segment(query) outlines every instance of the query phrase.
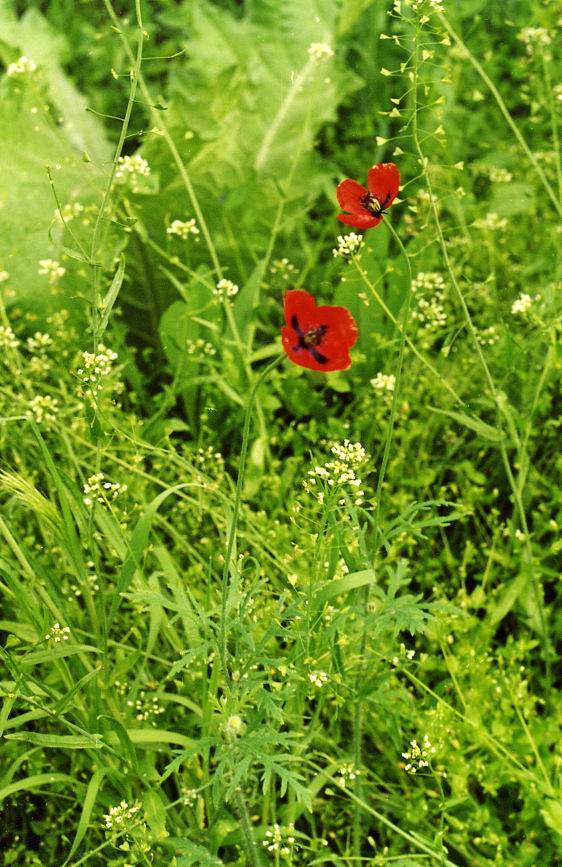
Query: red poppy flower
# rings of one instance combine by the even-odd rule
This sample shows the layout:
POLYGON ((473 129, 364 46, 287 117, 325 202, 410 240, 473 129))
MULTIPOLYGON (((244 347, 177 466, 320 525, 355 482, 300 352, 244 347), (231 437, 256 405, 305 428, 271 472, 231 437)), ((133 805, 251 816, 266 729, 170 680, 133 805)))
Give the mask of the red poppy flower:
POLYGON ((397 166, 393 163, 379 163, 369 170, 368 175, 367 188, 353 180, 347 179, 339 184, 336 191, 338 201, 343 210, 350 213, 344 214, 338 214, 337 218, 342 222, 359 229, 367 229, 378 225, 382 219, 387 208, 392 204, 398 193, 400 182, 400 175, 397 166))
POLYGON ((354 319, 347 308, 338 306, 317 306, 314 297, 304 290, 290 290, 285 293, 284 306, 286 327, 282 328, 282 341, 283 347, 291 361, 298 365, 314 370, 326 372, 347 369, 351 363, 349 349, 356 343, 359 333, 354 319))

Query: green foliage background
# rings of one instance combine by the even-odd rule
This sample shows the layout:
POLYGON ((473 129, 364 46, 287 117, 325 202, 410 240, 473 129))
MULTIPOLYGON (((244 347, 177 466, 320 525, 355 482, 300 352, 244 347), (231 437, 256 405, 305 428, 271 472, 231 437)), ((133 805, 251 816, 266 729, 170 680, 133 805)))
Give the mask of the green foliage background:
POLYGON ((549 0, 465 0, 444 6, 434 0, 264 0, 131 3, 0 0, 0 172, 0 440, 0 633, 2 858, 6 865, 211 865, 230 864, 555 865, 562 860, 561 740, 559 691, 561 262, 562 215, 560 9, 549 0), (283 362, 271 371, 256 393, 239 517, 236 487, 249 397, 266 365, 280 353, 283 292, 296 286, 351 309, 361 329, 351 369, 323 376, 283 362), (393 160, 399 165, 403 190, 384 223, 367 233, 358 257, 338 256, 335 186, 346 176, 364 182, 371 164, 393 160), (334 465, 333 443, 361 443, 367 454, 352 466, 361 480, 362 503, 334 465), (95 384, 84 380, 87 356, 117 352, 95 384), (168 231, 174 220, 195 219, 199 232, 182 239, 168 231), (38 67, 24 76, 6 72, 24 54, 38 67), (240 287, 231 301, 215 295, 220 278, 240 287), (45 258, 65 269, 59 280, 38 272, 45 258), (127 159, 146 160, 150 174, 126 173, 127 159), (434 748, 427 766, 416 764, 426 736, 434 748), (317 42, 335 53, 317 61, 307 50, 317 42), (125 801, 123 823, 104 818, 125 801), (324 485, 314 468, 325 466, 335 483, 324 485))

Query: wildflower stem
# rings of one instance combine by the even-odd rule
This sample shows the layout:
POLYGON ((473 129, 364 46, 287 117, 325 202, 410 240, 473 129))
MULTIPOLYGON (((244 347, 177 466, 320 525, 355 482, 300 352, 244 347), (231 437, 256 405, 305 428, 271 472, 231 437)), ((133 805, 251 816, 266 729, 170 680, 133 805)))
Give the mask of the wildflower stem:
POLYGON ((227 658, 227 647, 228 635, 226 610, 229 585, 228 580, 232 564, 231 563, 236 537, 245 473, 252 413, 258 389, 269 374, 280 362, 285 357, 282 353, 274 359, 268 366, 263 369, 254 383, 249 397, 244 420, 241 451, 235 493, 233 511, 230 526, 227 531, 227 543, 222 578, 219 647, 222 668, 225 679, 229 679, 229 672, 227 658))
MULTIPOLYGON (((130 87, 128 100, 118 142, 116 146, 109 176, 97 216, 93 234, 90 255, 90 263, 93 270, 92 317, 92 325, 94 345, 94 353, 97 353, 98 338, 99 290, 101 275, 101 264, 97 260, 98 254, 102 239, 102 232, 103 220, 109 203, 118 162, 127 134, 130 120, 135 100, 135 96, 141 68, 144 38, 141 4, 139 0, 135 0, 135 10, 138 33, 136 58, 131 54, 131 59, 135 61, 130 73, 130 87)), ((104 0, 106 7, 111 6, 108 0, 104 0)))
MULTIPOLYGON (((377 482, 375 511, 373 525, 373 551, 371 567, 376 575, 376 565, 379 543, 381 504, 384 483, 390 455, 403 367, 407 337, 406 333, 410 312, 412 292, 412 272, 409 256, 400 238, 390 222, 385 220, 385 224, 391 233, 402 254, 407 266, 408 283, 400 329, 400 342, 395 383, 390 415, 387 428, 382 460, 377 482)), ((355 768, 359 771, 362 767, 362 753, 363 703, 358 694, 363 680, 365 671, 364 664, 368 633, 367 618, 372 584, 368 584, 364 591, 364 624, 359 653, 360 665, 356 685, 353 732, 355 768)), ((355 801, 353 836, 353 851, 356 858, 360 857, 362 833, 361 810, 357 808, 358 801, 355 801)), ((362 784, 361 775, 358 773, 354 782, 355 797, 361 800, 362 784)))
POLYGON ((254 867, 261 867, 262 860, 254 838, 249 813, 241 791, 237 790, 235 794, 235 801, 246 843, 246 851, 250 864, 254 867))

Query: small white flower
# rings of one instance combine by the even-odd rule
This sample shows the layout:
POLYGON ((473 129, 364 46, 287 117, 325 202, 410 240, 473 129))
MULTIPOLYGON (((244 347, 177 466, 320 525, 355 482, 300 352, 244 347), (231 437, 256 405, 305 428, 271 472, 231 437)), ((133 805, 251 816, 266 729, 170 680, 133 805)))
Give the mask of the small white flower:
POLYGON ((107 377, 113 372, 113 365, 118 357, 117 353, 109 349, 103 344, 99 343, 97 353, 86 351, 82 351, 82 359, 83 367, 77 369, 76 373, 80 380, 79 393, 83 393, 82 389, 85 387, 91 392, 95 394, 99 393, 103 387, 102 378, 107 377))
POLYGON ((140 809, 140 805, 137 804, 129 805, 124 799, 120 804, 114 807, 110 807, 109 813, 104 815, 105 824, 105 828, 109 830, 122 831, 126 830, 130 827, 131 821, 140 809))
POLYGON ((10 276, 8 272, 4 270, 0 270, 0 283, 8 280, 10 276))
POLYGON ((518 39, 525 44, 527 53, 531 55, 538 49, 547 47, 552 44, 552 39, 547 29, 542 27, 526 27, 521 29, 518 34, 518 39))
POLYGON ((6 75, 11 78, 32 73, 37 69, 37 65, 33 60, 22 55, 18 60, 8 65, 6 75))
POLYGON ((57 260, 43 259, 39 261, 39 265, 38 274, 42 276, 47 276, 50 283, 54 284, 65 275, 66 269, 62 266, 61 266, 57 260))
POLYGON ((323 671, 313 671, 308 674, 309 681, 312 685, 319 689, 320 689, 328 682, 329 678, 327 673, 323 671))
POLYGON ((40 352, 51 346, 53 342, 49 334, 37 331, 33 336, 27 338, 26 344, 27 348, 30 352, 40 352))
POLYGON ((150 167, 147 161, 138 153, 132 156, 122 156, 118 158, 118 166, 115 173, 116 179, 122 179, 129 175, 138 175, 148 177, 151 173, 150 167))
POLYGON ((395 388, 396 378, 394 374, 386 374, 380 371, 370 382, 371 386, 377 391, 382 392, 393 392, 395 388))
POLYGON ((357 234, 357 233, 352 232, 346 235, 339 235, 337 239, 338 243, 338 246, 332 250, 333 256, 348 259, 360 251, 364 244, 363 236, 357 234))
POLYGON ((7 326, 0 326, 0 349, 16 349, 19 345, 20 342, 14 333, 11 327, 7 326))
POLYGON ((436 749, 431 743, 427 734, 425 734, 421 746, 415 739, 410 742, 410 747, 408 751, 402 753, 402 757, 409 761, 404 767, 407 773, 415 774, 418 770, 422 770, 430 766, 431 757, 436 753, 436 749))
POLYGON ((207 356, 210 357, 216 355, 216 350, 213 345, 202 338, 198 338, 195 340, 187 340, 186 345, 187 355, 207 356))
POLYGON ((228 279, 221 279, 217 284, 215 289, 213 290, 213 294, 217 297, 223 299, 235 296, 239 291, 239 286, 228 279))
POLYGON ((291 855, 291 848, 295 842, 294 831, 294 824, 284 827, 275 822, 271 829, 267 829, 262 845, 268 852, 277 853, 284 857, 291 855))
POLYGON ((491 231, 501 231, 506 229, 508 225, 508 222, 506 218, 500 218, 496 212, 489 212, 484 218, 480 218, 474 221, 474 228, 485 229, 491 231))
POLYGON ((331 46, 326 43, 312 43, 308 49, 309 56, 313 61, 318 62, 329 60, 334 57, 334 52, 331 46))
POLYGON ((195 219, 191 218, 190 220, 184 221, 177 219, 173 220, 171 224, 167 228, 167 234, 178 236, 181 240, 187 240, 190 235, 198 236, 200 232, 195 219))
POLYGON ((128 488, 127 484, 116 483, 112 483, 106 480, 103 473, 99 472, 89 477, 83 487, 83 491, 86 496, 83 499, 84 504, 89 508, 94 504, 94 500, 101 504, 106 504, 127 492, 128 488))
POLYGON ((534 301, 538 300, 539 296, 535 296, 534 300, 528 293, 520 293, 519 297, 513 302, 511 309, 512 314, 517 316, 526 317, 532 308, 534 301))
POLYGON ((45 636, 45 640, 55 642, 53 643, 58 643, 69 640, 70 629, 68 626, 62 627, 56 621, 45 636))
POLYGON ((37 424, 43 424, 50 425, 56 420, 56 416, 59 410, 58 400, 48 395, 38 395, 31 399, 28 405, 29 407, 26 414, 28 418, 34 419, 37 424))

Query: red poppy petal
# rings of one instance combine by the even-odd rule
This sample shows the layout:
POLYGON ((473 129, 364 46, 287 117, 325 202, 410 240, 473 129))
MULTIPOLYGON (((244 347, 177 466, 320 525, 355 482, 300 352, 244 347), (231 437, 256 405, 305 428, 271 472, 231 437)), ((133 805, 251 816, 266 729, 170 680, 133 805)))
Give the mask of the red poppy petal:
POLYGON ((358 328, 354 318, 346 307, 326 305, 318 307, 316 312, 319 324, 327 325, 328 329, 322 343, 322 349, 331 357, 341 350, 351 348, 357 341, 359 334, 358 328))
POLYGON ((338 214, 336 219, 345 224, 360 229, 366 229, 371 228, 377 225, 381 222, 382 218, 381 216, 375 216, 366 212, 362 214, 338 214))
POLYGON ((291 328, 291 320, 294 314, 298 317, 302 329, 306 330, 317 324, 316 315, 316 303, 314 297, 309 293, 304 290, 290 290, 285 293, 284 302, 285 321, 287 326, 291 328))
POLYGON ((369 190, 376 198, 383 208, 389 207, 398 194, 400 182, 400 174, 397 166, 393 163, 380 163, 371 168, 368 173, 368 186, 369 190))
POLYGON ((317 307, 313 296, 303 290, 288 290, 284 298, 286 324, 281 333, 283 347, 290 360, 300 366, 310 369, 325 372, 347 369, 350 365, 349 348, 354 345, 358 337, 358 329, 353 317, 347 308, 328 305, 317 307), (306 348, 299 344, 299 336, 292 318, 297 318, 299 332, 303 332, 322 325, 327 326, 326 333, 314 348, 306 348))
POLYGON ((360 200, 368 193, 366 188, 354 180, 346 179, 337 186, 336 193, 337 199, 342 209, 353 213, 364 212, 365 209, 360 200))

